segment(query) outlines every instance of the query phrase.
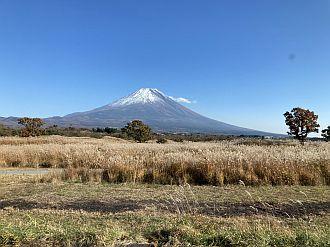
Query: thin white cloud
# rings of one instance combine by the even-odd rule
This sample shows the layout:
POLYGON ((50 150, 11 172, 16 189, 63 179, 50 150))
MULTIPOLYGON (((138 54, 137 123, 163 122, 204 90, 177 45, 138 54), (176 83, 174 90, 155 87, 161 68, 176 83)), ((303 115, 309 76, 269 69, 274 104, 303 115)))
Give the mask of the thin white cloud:
POLYGON ((190 104, 192 103, 196 103, 196 101, 193 101, 189 99, 181 97, 176 97, 178 98, 171 96, 168 97, 175 101, 181 103, 186 103, 190 104))

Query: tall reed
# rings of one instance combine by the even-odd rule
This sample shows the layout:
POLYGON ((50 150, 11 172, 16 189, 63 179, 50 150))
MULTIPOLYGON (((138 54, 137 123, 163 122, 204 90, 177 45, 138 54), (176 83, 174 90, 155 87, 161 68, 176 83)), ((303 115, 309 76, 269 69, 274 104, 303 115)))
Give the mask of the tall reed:
POLYGON ((286 141, 285 145, 246 145, 236 141, 224 141, 213 143, 170 143, 166 144, 148 143, 144 144, 130 143, 122 143, 118 140, 83 138, 48 137, 46 138, 30 138, 29 140, 21 138, 0 138, 0 166, 10 166, 31 167, 40 165, 55 168, 70 168, 70 173, 86 173, 86 169, 101 169, 96 173, 91 172, 96 179, 111 182, 137 182, 171 184, 175 183, 206 184, 216 185, 235 184, 241 181, 248 185, 258 185, 262 184, 277 185, 293 185, 297 184, 308 185, 330 184, 330 143, 321 142, 309 143, 304 146, 297 145, 294 141, 290 146, 286 141))

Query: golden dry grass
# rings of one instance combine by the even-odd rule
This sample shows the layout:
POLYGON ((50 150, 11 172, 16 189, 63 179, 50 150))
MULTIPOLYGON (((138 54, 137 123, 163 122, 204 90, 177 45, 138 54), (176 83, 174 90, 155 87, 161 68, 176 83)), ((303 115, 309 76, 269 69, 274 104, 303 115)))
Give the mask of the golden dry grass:
POLYGON ((322 142, 307 143, 304 147, 294 142, 276 142, 276 145, 254 145, 250 143, 243 144, 239 141, 226 141, 210 143, 173 143, 163 144, 149 143, 143 144, 131 143, 117 139, 67 138, 69 137, 53 137, 25 138, 0 138, 0 166, 32 166, 41 165, 56 168, 70 168, 65 171, 65 179, 78 179, 87 181, 130 182, 138 182, 172 184, 184 183, 221 185, 243 183, 249 185, 269 184, 274 185, 314 185, 329 184, 330 162, 330 143, 322 142))

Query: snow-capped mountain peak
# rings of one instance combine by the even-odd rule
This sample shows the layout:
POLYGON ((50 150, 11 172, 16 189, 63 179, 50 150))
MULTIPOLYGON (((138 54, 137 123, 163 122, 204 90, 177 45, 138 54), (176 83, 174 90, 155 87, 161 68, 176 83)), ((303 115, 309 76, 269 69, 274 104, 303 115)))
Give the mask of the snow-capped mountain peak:
MULTIPOLYGON (((120 99, 111 104, 106 105, 89 111, 72 113, 63 117, 55 117, 44 119, 48 126, 55 125, 66 127, 70 126, 88 128, 102 127, 103 128, 108 127, 121 128, 134 119, 138 119, 149 125, 154 131, 159 132, 192 133, 208 133, 217 134, 240 135, 274 135, 272 134, 239 127, 228 124, 205 117, 193 111, 177 102, 176 98, 171 97, 154 88, 142 88, 130 95, 120 99)), ((3 123, 12 125, 17 123, 17 119, 13 120, 8 118, 0 118, 0 123, 3 123)))
POLYGON ((128 96, 120 99, 111 104, 111 106, 122 106, 134 104, 144 104, 158 102, 162 102, 167 98, 169 98, 167 96, 157 89, 153 88, 142 88, 128 96))

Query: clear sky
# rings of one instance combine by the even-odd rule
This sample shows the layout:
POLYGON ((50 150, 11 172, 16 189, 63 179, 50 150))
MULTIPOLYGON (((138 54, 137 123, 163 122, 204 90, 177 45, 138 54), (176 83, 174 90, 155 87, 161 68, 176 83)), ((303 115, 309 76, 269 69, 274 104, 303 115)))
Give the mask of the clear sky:
POLYGON ((330 0, 324 0, 186 0, 31 0, 27 1, 9 0, 0 0, 0 116, 32 116, 45 117, 87 110, 107 104, 142 87, 157 88, 170 96, 187 98, 195 102, 185 105, 202 114, 218 120, 245 127, 281 133, 286 131, 283 115, 285 111, 297 106, 311 109, 317 113, 322 127, 330 124, 330 0))

